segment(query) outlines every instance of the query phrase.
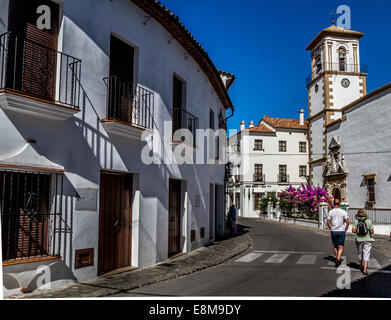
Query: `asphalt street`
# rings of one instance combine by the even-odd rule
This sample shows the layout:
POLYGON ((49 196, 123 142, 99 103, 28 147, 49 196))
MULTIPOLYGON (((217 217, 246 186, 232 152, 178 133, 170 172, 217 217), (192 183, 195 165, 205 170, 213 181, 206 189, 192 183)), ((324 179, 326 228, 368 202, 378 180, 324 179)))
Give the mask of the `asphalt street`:
POLYGON ((390 258, 377 251, 375 243, 370 264, 369 276, 363 276, 357 265, 356 249, 352 235, 347 238, 343 265, 337 269, 332 261, 333 254, 329 232, 313 228, 254 219, 241 219, 237 221, 244 232, 248 232, 254 238, 254 244, 248 251, 224 264, 213 268, 184 277, 167 281, 119 294, 112 297, 160 297, 164 296, 209 297, 230 297, 234 296, 255 297, 391 297, 391 263, 390 258))

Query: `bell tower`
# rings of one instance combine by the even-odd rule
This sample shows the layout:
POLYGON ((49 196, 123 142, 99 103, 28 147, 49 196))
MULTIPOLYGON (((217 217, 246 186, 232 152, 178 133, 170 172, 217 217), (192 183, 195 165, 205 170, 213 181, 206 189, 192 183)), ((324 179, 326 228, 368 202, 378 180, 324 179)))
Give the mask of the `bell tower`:
POLYGON ((321 31, 306 49, 311 52, 311 74, 306 80, 306 85, 308 90, 309 116, 310 172, 310 177, 311 183, 315 186, 324 186, 324 181, 322 172, 327 160, 327 154, 328 150, 327 141, 327 126, 342 117, 341 109, 356 100, 366 95, 366 79, 368 67, 360 64, 359 41, 364 35, 363 33, 338 27, 333 25, 321 31))

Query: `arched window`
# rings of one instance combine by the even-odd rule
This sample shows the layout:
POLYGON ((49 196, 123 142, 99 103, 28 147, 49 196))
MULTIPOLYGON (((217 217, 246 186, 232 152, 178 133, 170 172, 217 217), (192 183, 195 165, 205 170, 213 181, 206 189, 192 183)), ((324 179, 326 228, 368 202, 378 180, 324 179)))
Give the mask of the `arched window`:
POLYGON ((347 68, 346 61, 346 49, 344 47, 340 47, 338 50, 339 58, 339 71, 347 71, 346 68, 347 68))

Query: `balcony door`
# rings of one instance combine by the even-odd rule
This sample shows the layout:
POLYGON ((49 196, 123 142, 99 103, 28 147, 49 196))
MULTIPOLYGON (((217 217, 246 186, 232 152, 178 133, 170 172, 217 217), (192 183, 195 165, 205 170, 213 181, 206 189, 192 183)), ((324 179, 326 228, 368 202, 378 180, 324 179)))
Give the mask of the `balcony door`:
POLYGON ((108 117, 128 123, 132 123, 132 114, 133 98, 135 94, 134 78, 134 48, 128 44, 111 34, 110 43, 110 72, 108 85, 109 87, 109 94, 108 117))
POLYGON ((9 54, 7 63, 8 70, 6 80, 6 88, 21 91, 28 95, 51 101, 55 101, 57 46, 59 20, 59 5, 52 1, 46 0, 10 0, 9 23, 9 31, 8 52, 9 54), (50 27, 47 29, 40 29, 37 25, 38 18, 43 15, 37 13, 37 8, 44 5, 50 8, 50 27))
POLYGON ((183 128, 184 124, 183 123, 183 114, 182 109, 184 109, 183 104, 183 87, 184 87, 183 83, 180 79, 175 76, 173 78, 173 132, 174 134, 176 130, 183 128))

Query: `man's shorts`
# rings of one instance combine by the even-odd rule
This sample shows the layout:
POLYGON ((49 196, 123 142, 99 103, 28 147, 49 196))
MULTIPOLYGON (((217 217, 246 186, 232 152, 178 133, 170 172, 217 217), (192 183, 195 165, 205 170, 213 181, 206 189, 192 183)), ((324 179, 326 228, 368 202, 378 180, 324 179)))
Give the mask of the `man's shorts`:
POLYGON ((332 242, 334 247, 343 246, 345 245, 345 242, 346 232, 342 231, 333 231, 332 233, 331 231, 332 242))

